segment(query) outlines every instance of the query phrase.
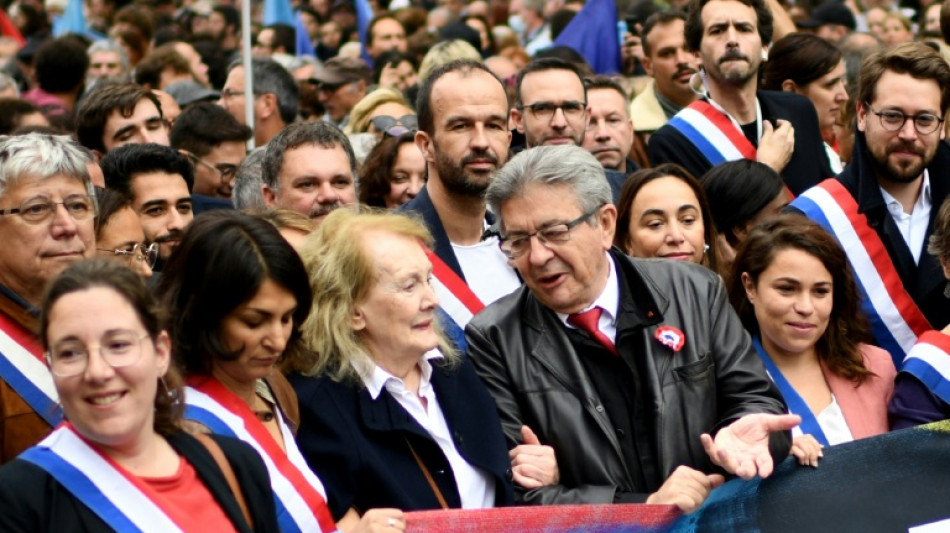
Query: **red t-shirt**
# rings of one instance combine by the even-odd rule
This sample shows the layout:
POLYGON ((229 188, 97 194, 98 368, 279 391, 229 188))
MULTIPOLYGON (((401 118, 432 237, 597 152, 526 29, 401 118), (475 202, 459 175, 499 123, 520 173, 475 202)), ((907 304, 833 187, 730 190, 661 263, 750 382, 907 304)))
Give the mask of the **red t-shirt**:
POLYGON ((182 457, 178 470, 174 475, 166 477, 141 477, 140 479, 156 492, 156 497, 163 499, 161 507, 170 511, 169 516, 177 523, 201 523, 204 530, 219 533, 229 533, 237 531, 232 522, 197 475, 193 467, 182 457), (186 518, 183 522, 177 519, 179 515, 186 518))

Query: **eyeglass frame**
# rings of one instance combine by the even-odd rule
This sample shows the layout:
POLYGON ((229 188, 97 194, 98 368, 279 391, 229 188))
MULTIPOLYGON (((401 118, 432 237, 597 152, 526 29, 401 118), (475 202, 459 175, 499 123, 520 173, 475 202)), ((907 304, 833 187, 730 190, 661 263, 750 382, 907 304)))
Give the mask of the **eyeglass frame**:
POLYGON ((544 120, 551 121, 557 113, 559 109, 565 118, 578 118, 586 112, 589 103, 586 101, 565 100, 558 104, 551 102, 543 101, 530 104, 520 104, 517 108, 523 112, 526 108, 536 120, 544 120), (540 115, 538 109, 547 106, 552 106, 551 115, 547 117, 540 115), (564 106, 580 106, 577 110, 567 110, 564 106), (577 116, 571 117, 570 113, 577 113, 577 116))
POLYGON ((143 261, 152 269, 156 264, 160 248, 158 243, 154 242, 145 247, 140 243, 134 243, 132 250, 113 249, 101 248, 96 248, 97 251, 110 252, 118 256, 120 255, 129 256, 131 265, 132 260, 143 261))
MULTIPOLYGON (((224 89, 219 92, 220 98, 226 100, 246 95, 247 91, 242 90, 240 91, 236 91, 229 89, 224 89)), ((253 94, 255 98, 264 94, 269 94, 267 93, 259 93, 255 91, 253 94)))
POLYGON ((890 132, 897 132, 902 130, 908 119, 913 119, 914 129, 920 135, 929 135, 939 130, 945 119, 936 114, 924 112, 913 115, 909 115, 898 109, 890 109, 882 111, 875 111, 872 107, 869 102, 865 101, 864 104, 870 113, 878 116, 881 125, 884 130, 890 132), (921 117, 932 117, 936 120, 934 129, 927 132, 921 131, 920 127, 916 121, 921 117), (893 129, 889 126, 885 124, 884 115, 889 113, 898 114, 902 117, 901 125, 893 129))
POLYGON ((186 150, 181 150, 179 151, 195 164, 196 163, 211 169, 218 175, 224 185, 231 185, 235 180, 238 169, 238 165, 233 165, 229 163, 221 163, 229 166, 227 171, 226 171, 219 168, 215 165, 199 157, 195 154, 186 150), (230 174, 230 177, 226 176, 226 172, 230 174))
POLYGON ((573 229, 586 221, 591 217, 598 213, 606 204, 602 204, 597 207, 568 222, 553 224, 547 226, 528 233, 520 234, 513 240, 511 235, 505 236, 499 235, 499 248, 504 255, 510 260, 515 260, 525 255, 530 249, 530 241, 532 237, 537 237, 540 243, 547 248, 551 249, 565 243, 570 241, 570 236, 573 229), (552 229, 561 227, 565 227, 564 234, 566 238, 561 241, 552 240, 544 236, 543 233, 552 229), (519 241, 524 240, 528 243, 528 247, 523 252, 512 255, 512 244, 506 252, 505 248, 505 244, 519 241))
POLYGON ((98 207, 94 197, 87 194, 74 194, 66 197, 63 201, 57 202, 48 199, 44 202, 35 204, 27 205, 41 197, 33 197, 25 200, 17 207, 6 209, 0 209, 0 215, 18 215, 27 223, 33 225, 39 225, 47 222, 55 217, 56 210, 56 206, 61 205, 66 209, 68 215, 75 221, 83 221, 97 214, 98 207), (87 215, 77 218, 74 213, 70 211, 66 204, 70 199, 81 198, 87 200, 90 205, 90 209, 87 215), (24 215, 23 211, 34 205, 44 205, 49 208, 48 214, 39 219, 33 220, 24 215))
MULTIPOLYGON (((103 353, 103 339, 100 338, 98 344, 98 351, 100 356, 104 362, 114 369, 132 366, 140 360, 142 355, 142 349, 141 342, 147 338, 151 338, 151 335, 147 332, 139 336, 135 330, 117 330, 112 334, 121 333, 128 333, 135 336, 138 353, 136 358, 124 364, 118 365, 113 364, 103 353)), ((59 377, 66 378, 78 376, 84 372, 88 367, 91 350, 89 346, 77 340, 76 342, 81 344, 85 354, 85 363, 77 372, 66 374, 59 373, 54 370, 55 359, 53 352, 55 347, 48 348, 45 352, 46 361, 51 373, 59 377)))

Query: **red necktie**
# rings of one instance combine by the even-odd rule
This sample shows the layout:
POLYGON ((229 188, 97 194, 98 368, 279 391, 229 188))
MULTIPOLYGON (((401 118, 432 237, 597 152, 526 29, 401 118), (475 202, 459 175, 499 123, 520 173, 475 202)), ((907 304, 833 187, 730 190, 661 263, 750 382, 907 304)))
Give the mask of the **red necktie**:
POLYGON ((570 314, 567 319, 568 323, 588 333, 614 355, 618 355, 616 347, 612 340, 598 328, 599 319, 602 313, 602 308, 595 307, 591 309, 580 313, 570 314))

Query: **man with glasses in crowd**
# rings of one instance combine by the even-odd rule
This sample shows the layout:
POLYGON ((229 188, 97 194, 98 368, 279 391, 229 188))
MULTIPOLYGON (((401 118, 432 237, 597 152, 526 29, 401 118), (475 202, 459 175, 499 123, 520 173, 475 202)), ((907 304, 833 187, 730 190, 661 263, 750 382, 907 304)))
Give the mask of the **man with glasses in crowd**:
POLYGON ((95 256, 94 219, 96 208, 87 167, 88 159, 79 145, 67 137, 35 133, 14 137, 0 137, 0 240, 4 248, 0 258, 0 402, 0 463, 4 463, 41 439, 62 420, 57 396, 36 336, 38 311, 46 284, 72 263, 95 256))
MULTIPOLYGON (((273 59, 256 57, 252 59, 252 76, 254 103, 254 134, 255 146, 264 146, 280 131, 289 124, 294 122, 298 111, 300 95, 299 87, 291 74, 273 59)), ((243 65, 239 60, 230 65, 228 73, 218 104, 224 108, 241 124, 246 124, 245 105, 246 92, 243 65)))
POLYGON ((171 131, 170 139, 172 148, 177 149, 193 163, 195 179, 191 193, 230 200, 235 176, 238 167, 247 154, 246 143, 253 133, 246 125, 240 123, 224 109, 211 103, 200 103, 188 107, 179 117, 171 131))
POLYGON ((128 145, 112 151, 100 162, 107 188, 117 192, 130 200, 133 210, 137 213, 148 244, 159 243, 159 261, 155 269, 159 271, 177 246, 186 227, 192 222, 194 214, 191 192, 194 181, 194 170, 187 158, 170 147, 152 143, 128 145))
POLYGON ((938 53, 922 43, 906 43, 872 54, 863 62, 859 75, 857 102, 857 129, 851 161, 841 174, 807 191, 790 204, 835 233, 845 250, 863 291, 862 307, 870 321, 875 340, 892 354, 896 366, 900 369, 904 356, 922 332, 931 328, 942 328, 950 322, 950 311, 945 294, 945 277, 938 259, 925 251, 939 208, 950 193, 950 149, 944 142, 944 119, 950 100, 950 67, 938 53))
POLYGON ((348 123, 351 109, 367 94, 367 85, 371 83, 372 73, 368 66, 360 58, 342 57, 334 57, 315 69, 311 83, 315 83, 318 93, 318 99, 325 109, 324 121, 332 123, 341 129, 348 123))
POLYGON ((471 320, 466 330, 469 356, 494 399, 510 446, 530 435, 553 446, 556 459, 539 469, 537 461, 518 447, 511 452, 517 499, 528 504, 605 503, 639 503, 672 504, 689 513, 699 507, 711 491, 723 482, 722 470, 746 479, 769 476, 775 463, 787 458, 790 446, 789 429, 801 421, 797 415, 788 415, 780 394, 769 379, 747 333, 728 302, 722 281, 714 272, 682 263, 631 259, 612 248, 617 215, 600 163, 586 150, 571 145, 537 147, 518 154, 495 175, 487 191, 487 201, 500 220, 501 249, 524 280, 524 287, 491 305, 471 320))
MULTIPOLYGON (((518 131, 524 133, 527 150, 538 146, 571 144, 582 147, 590 119, 590 111, 584 79, 584 73, 574 64, 558 58, 543 58, 531 61, 518 73, 515 102, 510 112, 511 122, 518 131)), ((604 168, 604 174, 612 189, 614 201, 619 198, 619 194, 626 177, 625 173, 611 168, 604 168)), ((634 164, 626 173, 637 170, 634 164)))

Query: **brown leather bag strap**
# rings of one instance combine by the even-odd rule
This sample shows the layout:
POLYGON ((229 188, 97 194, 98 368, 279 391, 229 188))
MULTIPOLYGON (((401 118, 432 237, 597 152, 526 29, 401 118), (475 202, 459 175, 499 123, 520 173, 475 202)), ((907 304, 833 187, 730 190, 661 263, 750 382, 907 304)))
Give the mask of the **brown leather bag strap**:
POLYGON ((442 509, 450 509, 440 490, 431 474, 419 455, 414 449, 408 438, 404 434, 404 438, 415 460, 421 469, 426 479, 433 491, 442 509))
POLYGON ((236 476, 230 463, 225 456, 219 445, 209 435, 202 433, 192 435, 205 446, 222 472, 240 508, 243 515, 251 529, 254 530, 254 524, 245 499, 237 480, 236 476))

